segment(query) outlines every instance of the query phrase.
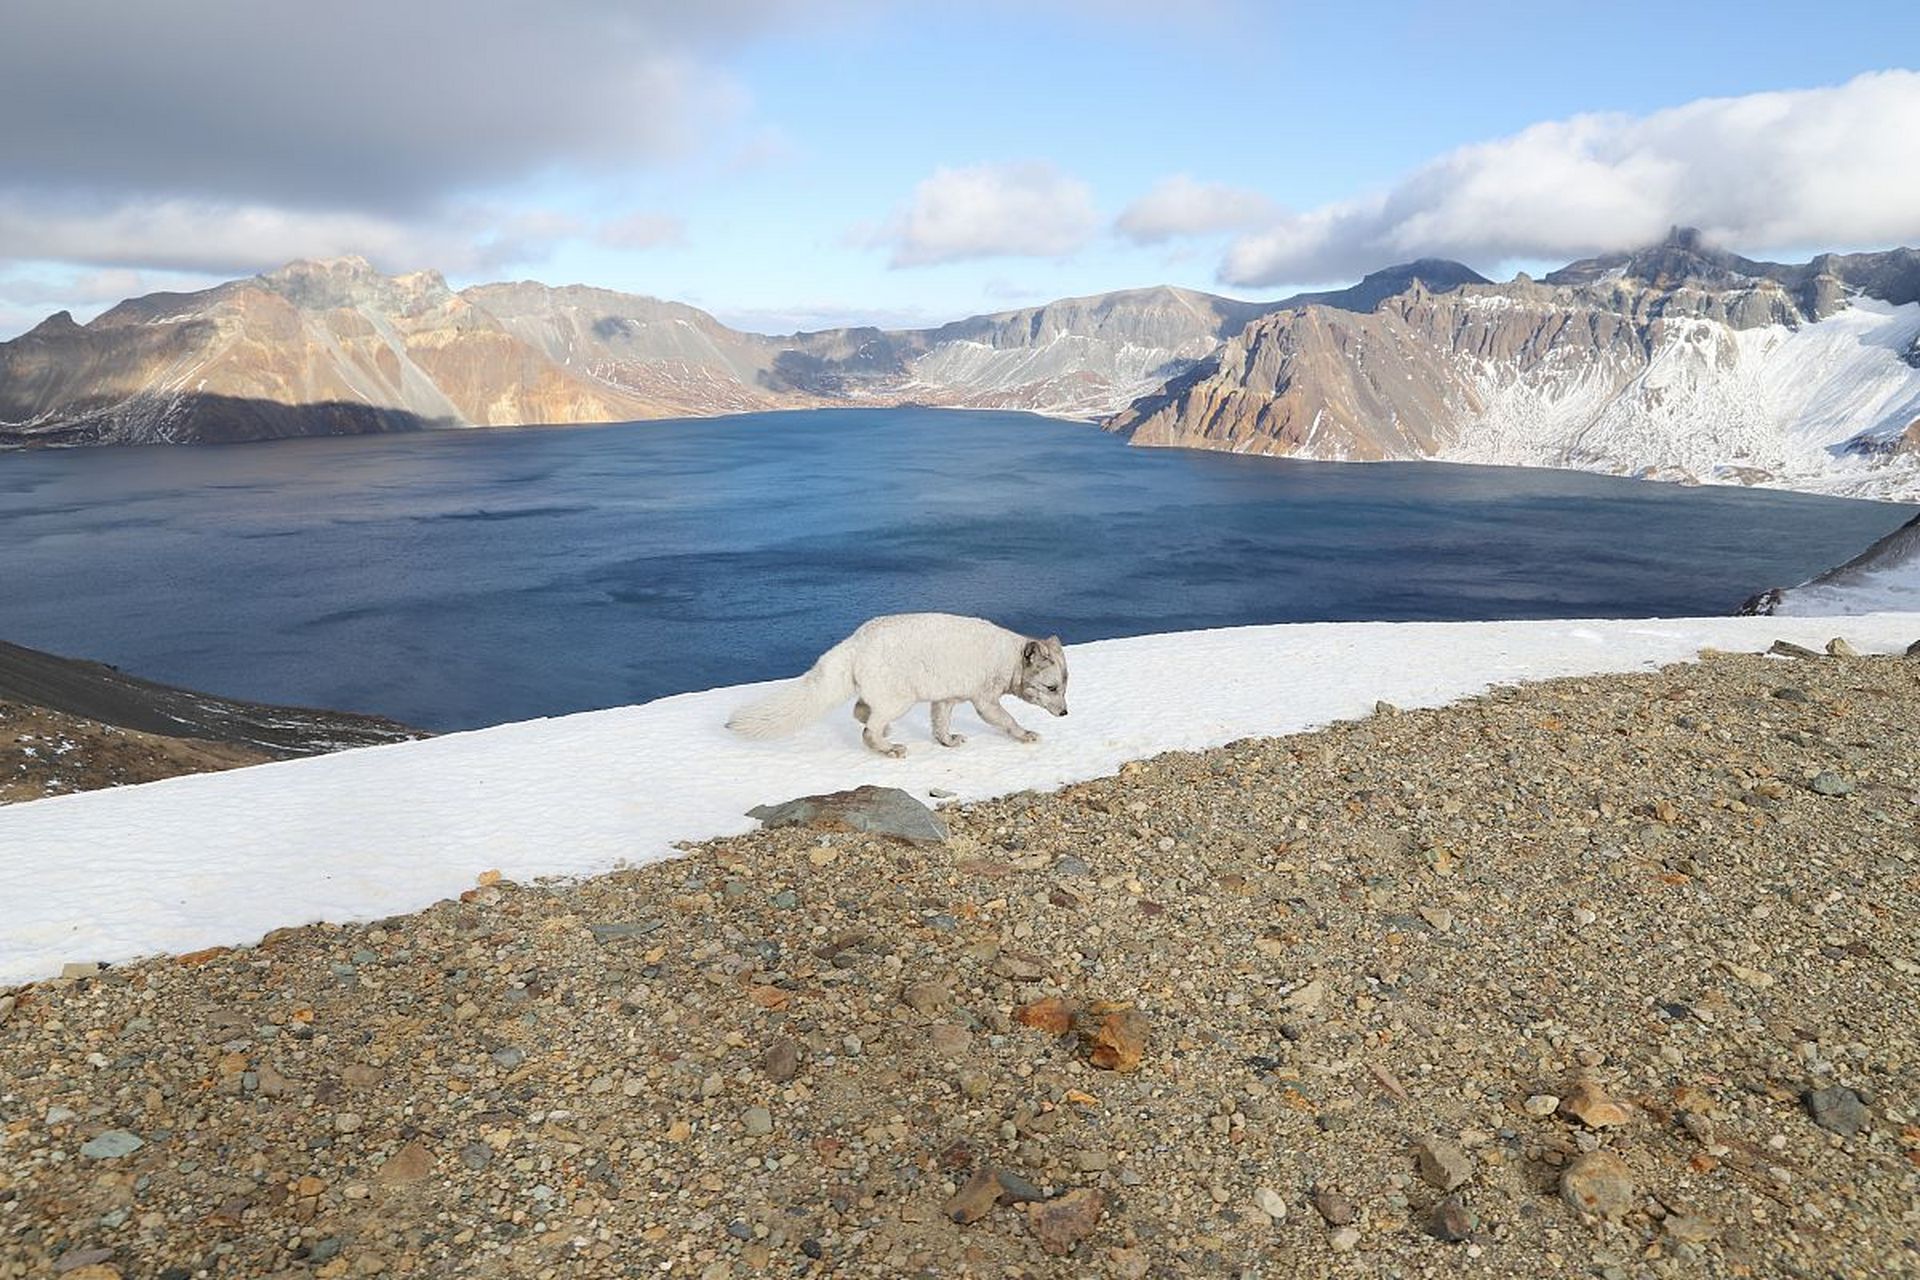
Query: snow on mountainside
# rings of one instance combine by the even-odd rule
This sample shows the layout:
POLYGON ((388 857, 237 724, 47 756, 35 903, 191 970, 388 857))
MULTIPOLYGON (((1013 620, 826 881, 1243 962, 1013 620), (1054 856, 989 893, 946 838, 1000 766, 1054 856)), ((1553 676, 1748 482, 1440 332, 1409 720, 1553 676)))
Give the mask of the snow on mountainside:
POLYGON ((1484 407, 1466 418, 1431 456, 1457 462, 1560 466, 1703 482, 1755 484, 1853 496, 1899 499, 1920 495, 1920 371, 1901 357, 1920 335, 1920 304, 1892 305, 1863 298, 1828 318, 1794 327, 1776 323, 1740 331, 1710 319, 1674 319, 1650 342, 1643 365, 1595 364, 1571 368, 1565 362, 1526 372, 1474 357, 1462 357, 1462 374, 1484 407))
POLYGON ((1920 611, 1920 515, 1845 563, 1791 589, 1770 589, 1746 601, 1742 613, 1794 616, 1846 615, 1888 611, 1920 611))
POLYGON ((1541 282, 1469 283, 1440 294, 1415 283, 1362 314, 1312 306, 1281 308, 1250 323, 1212 358, 1108 423, 1135 444, 1207 448, 1332 460, 1418 459, 1576 468, 1694 482, 1760 484, 1861 497, 1920 497, 1920 253, 1826 255, 1800 266, 1758 263, 1706 248, 1683 230, 1658 247, 1567 267, 1541 282))

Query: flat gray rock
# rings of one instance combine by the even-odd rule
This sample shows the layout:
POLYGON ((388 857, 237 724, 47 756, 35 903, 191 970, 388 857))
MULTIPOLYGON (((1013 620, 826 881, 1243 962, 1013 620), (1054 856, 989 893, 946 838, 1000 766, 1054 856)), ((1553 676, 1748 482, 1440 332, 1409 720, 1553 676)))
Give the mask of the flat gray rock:
POLYGON ((746 815, 760 820, 766 828, 801 826, 830 831, 853 831, 889 836, 920 845, 945 843, 950 833, 935 812, 902 789, 867 785, 847 791, 798 798, 781 803, 755 806, 746 815))
POLYGON ((131 1154, 145 1145, 141 1138, 127 1130, 107 1130, 82 1145, 80 1151, 82 1155, 94 1159, 115 1159, 131 1154))

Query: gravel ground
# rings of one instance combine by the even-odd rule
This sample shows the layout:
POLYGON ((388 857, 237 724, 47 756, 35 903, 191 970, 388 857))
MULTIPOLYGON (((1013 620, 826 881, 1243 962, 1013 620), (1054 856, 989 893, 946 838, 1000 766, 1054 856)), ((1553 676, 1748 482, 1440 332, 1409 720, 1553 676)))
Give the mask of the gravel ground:
POLYGON ((220 770, 265 762, 275 757, 262 751, 228 743, 153 734, 106 724, 36 705, 0 700, 0 805, 107 787, 152 781, 183 774, 220 770))
POLYGON ((928 850, 866 836, 785 830, 707 844, 678 861, 564 886, 486 885, 414 916, 280 931, 251 949, 163 959, 48 982, 0 998, 0 1276, 129 1276, 1338 1276, 1863 1277, 1920 1275, 1920 661, 1720 657, 1647 675, 1551 681, 1461 704, 1132 764, 1115 778, 945 810, 954 838, 928 850))

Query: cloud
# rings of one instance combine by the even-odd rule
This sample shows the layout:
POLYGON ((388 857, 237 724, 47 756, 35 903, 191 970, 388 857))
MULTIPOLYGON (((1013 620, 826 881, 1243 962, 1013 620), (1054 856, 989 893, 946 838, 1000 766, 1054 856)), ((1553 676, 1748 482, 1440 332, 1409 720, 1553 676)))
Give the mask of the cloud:
POLYGON ((1071 253, 1089 241, 1100 221, 1089 185, 1044 162, 1028 162, 939 169, 916 186, 911 200, 881 227, 855 237, 870 247, 890 247, 890 266, 898 268, 1001 256, 1060 257, 1071 253))
POLYGON ((576 232, 579 224, 560 216, 474 207, 449 210, 424 219, 406 219, 348 210, 301 210, 268 205, 190 200, 47 203, 0 194, 0 243, 11 258, 222 274, 270 268, 296 258, 362 254, 387 271, 436 267, 458 275, 544 257, 556 241, 576 232))
POLYGON ((908 329, 931 328, 951 320, 953 316, 916 307, 874 307, 845 302, 802 302, 786 307, 716 307, 712 313, 725 324, 744 331, 782 336, 794 333, 846 328, 875 327, 886 329, 908 329))
POLYGON ((1175 238, 1247 229, 1273 222, 1282 212, 1272 200, 1260 193, 1219 183, 1201 183, 1184 174, 1165 178, 1146 194, 1127 207, 1115 222, 1115 231, 1138 244, 1156 244, 1175 238))
POLYGON ((686 243, 686 229, 684 221, 674 216, 647 212, 636 212, 626 216, 606 221, 596 231, 595 238, 598 243, 609 248, 632 250, 642 250, 686 243))
POLYGON ((430 207, 451 194, 510 183, 553 166, 628 166, 673 155, 740 112, 746 95, 712 60, 775 24, 790 6, 783 0, 632 0, 550 0, 531 12, 520 0, 336 0, 293 8, 241 0, 11 0, 0 12, 0 169, 8 186, 63 191, 131 191, 247 203, 402 211, 430 207))
POLYGON ((1454 257, 1488 264, 1526 258, 1563 259, 1628 248, 1654 240, 1675 224, 1697 226, 1712 240, 1752 252, 1913 243, 1920 235, 1920 72, 1891 71, 1861 75, 1839 86, 1705 99, 1646 115, 1593 114, 1534 125, 1512 136, 1451 151, 1415 171, 1385 192, 1291 215, 1232 243, 1218 271, 1225 284, 1263 286, 1350 278, 1392 262, 1422 256, 1454 257))
MULTIPOLYGON (((785 24, 826 19, 799 0, 549 0, 531 9, 521 0, 337 0, 297 7, 240 0, 7 0, 0 16, 0 260, 237 274, 297 259, 359 252, 387 270, 434 266, 458 275, 540 260, 562 239, 595 234, 595 228, 566 214, 528 206, 525 193, 553 180, 585 189, 688 155, 747 119, 748 95, 723 64, 733 53, 785 24)), ((851 12, 866 0, 833 0, 832 14, 851 12)))

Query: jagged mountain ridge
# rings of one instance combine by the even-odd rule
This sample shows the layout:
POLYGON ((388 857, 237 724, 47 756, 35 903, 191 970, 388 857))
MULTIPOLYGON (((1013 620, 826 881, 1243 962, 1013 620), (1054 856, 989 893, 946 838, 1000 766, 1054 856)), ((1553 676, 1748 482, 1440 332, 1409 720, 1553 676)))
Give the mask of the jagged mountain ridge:
POLYGON ((1258 315, 1303 301, 1364 309, 1420 274, 1440 284, 1478 276, 1455 263, 1426 263, 1377 274, 1351 289, 1260 305, 1167 286, 1068 299, 921 330, 839 329, 774 337, 734 330, 696 307, 603 289, 522 282, 479 285, 455 292, 434 271, 386 277, 359 258, 300 263, 197 293, 160 293, 125 301, 83 327, 64 312, 0 348, 0 446, 223 441, 464 426, 614 421, 843 404, 924 404, 1025 410, 1096 419, 1112 414, 1206 357, 1258 315))
POLYGON ((359 258, 304 262, 197 293, 154 294, 121 303, 83 327, 63 312, 0 348, 0 444, 174 443, 465 426, 614 421, 839 404, 931 403, 1097 417, 1110 414, 1207 354, 1265 307, 1172 287, 1127 291, 968 319, 930 330, 843 329, 776 337, 737 331, 690 305, 582 286, 551 287, 532 282, 479 285, 456 292, 434 271, 386 277, 359 258))
POLYGON ((1442 293, 1415 282, 1365 313, 1309 306, 1277 309, 1251 322, 1212 356, 1108 422, 1132 442, 1336 460, 1433 459, 1589 469, 1682 480, 1769 484, 1882 497, 1920 496, 1920 255, 1907 248, 1874 254, 1824 255, 1800 265, 1760 263, 1709 248, 1693 233, 1679 229, 1661 245, 1573 264, 1537 282, 1465 283, 1442 293))

